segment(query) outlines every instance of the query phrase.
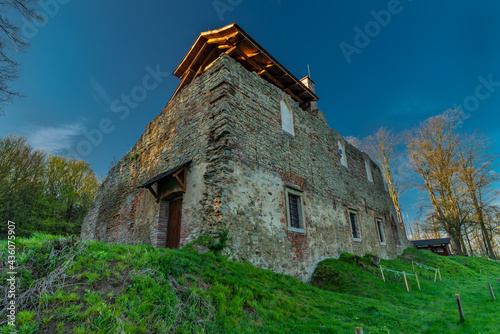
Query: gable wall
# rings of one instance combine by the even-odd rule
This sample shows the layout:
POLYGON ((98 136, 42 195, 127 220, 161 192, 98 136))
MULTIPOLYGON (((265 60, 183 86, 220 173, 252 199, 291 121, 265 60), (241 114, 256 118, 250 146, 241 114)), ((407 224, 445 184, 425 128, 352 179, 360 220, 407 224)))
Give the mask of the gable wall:
POLYGON ((395 232, 390 223, 390 216, 395 212, 390 198, 384 187, 380 171, 367 155, 346 142, 341 135, 327 125, 323 114, 318 110, 311 113, 303 110, 286 94, 253 73, 247 71, 230 57, 223 57, 220 62, 227 73, 225 82, 219 86, 229 92, 218 108, 226 109, 232 124, 230 135, 238 139, 231 149, 231 166, 234 171, 230 181, 224 186, 221 210, 223 218, 221 225, 230 228, 230 255, 236 258, 245 259, 262 267, 308 279, 320 259, 339 256, 340 252, 348 252, 360 255, 371 253, 387 258, 396 256, 405 248, 411 246, 398 227, 395 232), (288 231, 285 188, 286 183, 302 188, 306 225, 306 233, 288 231), (295 137, 281 130, 280 115, 280 102, 284 97, 294 112, 295 137), (348 208, 357 210, 362 238, 361 242, 353 241, 348 216, 348 208), (387 243, 384 247, 379 243, 375 218, 382 218, 387 243), (348 167, 341 166, 337 140, 345 142, 348 167), (365 158, 370 162, 374 182, 368 182, 365 165, 365 158), (402 244, 396 245, 394 233, 398 233, 402 244))

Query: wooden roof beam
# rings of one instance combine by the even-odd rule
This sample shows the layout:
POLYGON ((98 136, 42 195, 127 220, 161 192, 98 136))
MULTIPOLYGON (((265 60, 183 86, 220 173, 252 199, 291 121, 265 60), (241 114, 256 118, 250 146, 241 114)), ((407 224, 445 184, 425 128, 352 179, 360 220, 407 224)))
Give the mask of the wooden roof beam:
POLYGON ((284 89, 286 88, 281 82, 276 79, 270 74, 266 71, 262 73, 267 77, 267 78, 273 82, 282 89, 284 89))
POLYGON ((186 71, 181 82, 174 93, 172 97, 176 96, 177 93, 185 86, 191 82, 190 78, 194 75, 194 71, 193 70, 189 70, 187 71, 186 71))
POLYGON ((256 69, 261 72, 262 68, 263 67, 256 62, 248 57, 242 50, 238 49, 235 51, 242 56, 243 56, 245 60, 249 63, 256 69))
POLYGON ((290 89, 286 88, 283 90, 286 92, 294 98, 297 102, 302 103, 303 103, 303 100, 295 94, 293 92, 292 93, 290 89))
POLYGON ((295 94, 288 88, 284 86, 281 82, 276 79, 270 74, 267 71, 263 70, 259 72, 258 71, 258 75, 264 75, 273 82, 286 92, 296 100, 297 102, 302 103, 303 103, 303 100, 295 94))
POLYGON ((204 43, 202 47, 200 49, 191 63, 185 73, 191 71, 193 65, 197 62, 201 55, 204 51, 208 45, 207 43, 204 43))
POLYGON ((256 52, 247 54, 248 57, 251 58, 252 58, 260 54, 262 52, 258 51, 256 52))
POLYGON ((237 46, 234 46, 230 48, 230 49, 224 52, 229 55, 230 55, 237 50, 237 46))
POLYGON ((197 78, 200 74, 204 72, 205 68, 205 67, 208 63, 214 54, 216 50, 218 50, 217 48, 213 48, 209 53, 202 63, 198 69, 194 78, 193 79, 193 80, 197 78))
POLYGON ((238 35, 240 33, 237 31, 227 36, 226 36, 218 38, 211 38, 207 40, 207 43, 210 44, 224 44, 230 39, 238 35))
POLYGON ((154 197, 157 203, 158 201, 159 203, 159 198, 157 193, 154 190, 150 184, 149 186, 148 184, 147 189, 150 191, 154 197))

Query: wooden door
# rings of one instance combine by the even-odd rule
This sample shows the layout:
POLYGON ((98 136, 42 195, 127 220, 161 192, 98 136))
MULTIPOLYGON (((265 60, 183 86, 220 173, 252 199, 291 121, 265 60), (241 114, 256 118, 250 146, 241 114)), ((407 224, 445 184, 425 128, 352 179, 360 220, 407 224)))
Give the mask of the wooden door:
POLYGON ((179 248, 180 242, 181 223, 182 207, 182 197, 177 199, 171 200, 169 203, 169 210, 167 232, 167 243, 166 248, 179 248))

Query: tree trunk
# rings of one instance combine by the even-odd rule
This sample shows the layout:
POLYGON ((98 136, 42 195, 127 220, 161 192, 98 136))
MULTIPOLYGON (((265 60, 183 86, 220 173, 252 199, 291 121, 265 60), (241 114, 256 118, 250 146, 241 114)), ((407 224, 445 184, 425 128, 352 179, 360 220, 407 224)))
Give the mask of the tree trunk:
POLYGON ((469 248, 469 254, 472 256, 474 256, 473 248, 472 248, 469 236, 469 233, 467 232, 467 228, 465 228, 465 235, 469 248))

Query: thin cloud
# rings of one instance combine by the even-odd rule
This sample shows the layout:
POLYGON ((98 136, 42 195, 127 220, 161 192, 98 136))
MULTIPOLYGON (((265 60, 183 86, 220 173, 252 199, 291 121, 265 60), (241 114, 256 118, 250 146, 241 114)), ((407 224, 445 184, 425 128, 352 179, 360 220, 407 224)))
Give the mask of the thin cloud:
POLYGON ((92 76, 90 78, 91 87, 92 86, 94 90, 93 96, 96 101, 102 106, 104 110, 108 111, 112 101, 103 86, 92 76))
POLYGON ((28 134, 28 138, 35 149, 39 149, 51 154, 56 154, 62 151, 70 148, 75 137, 80 136, 85 128, 82 121, 70 124, 63 124, 52 127, 41 127, 28 134))

